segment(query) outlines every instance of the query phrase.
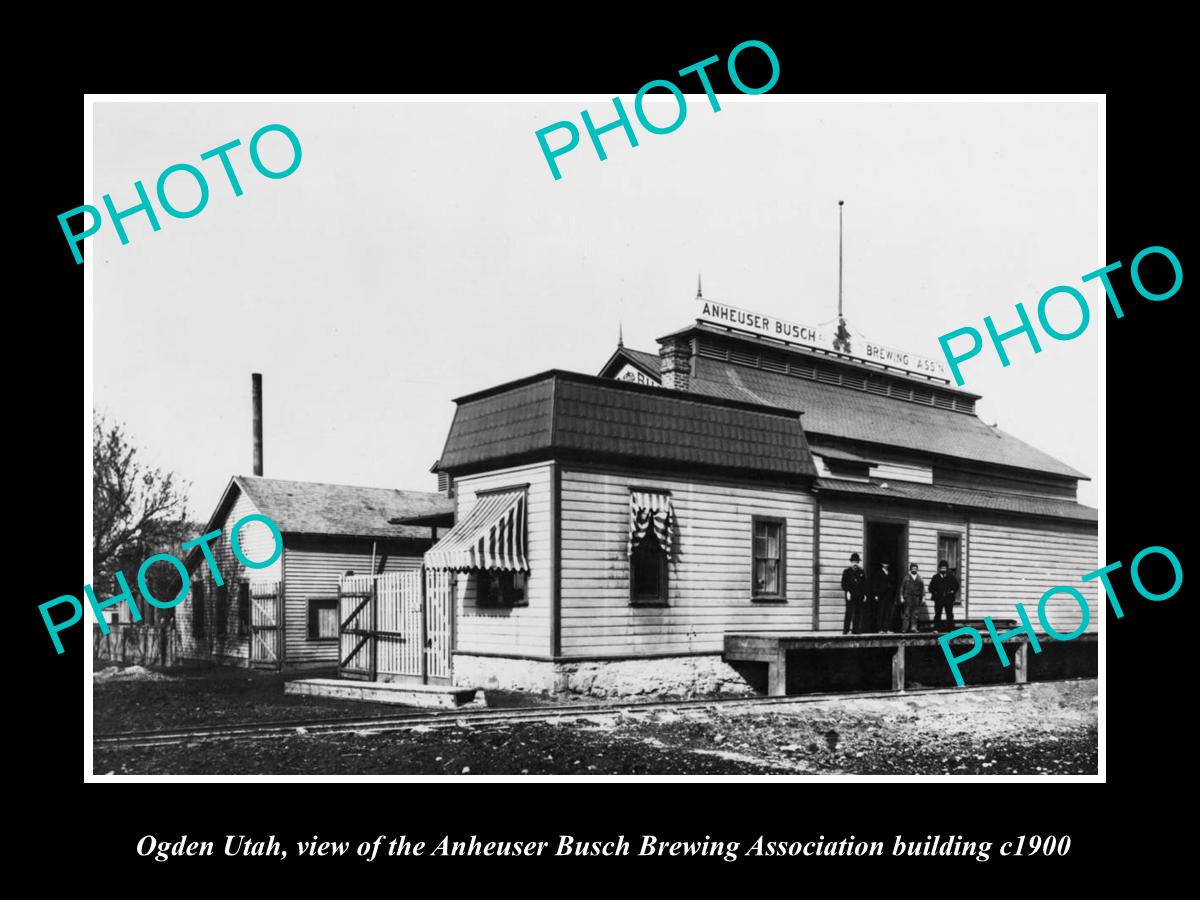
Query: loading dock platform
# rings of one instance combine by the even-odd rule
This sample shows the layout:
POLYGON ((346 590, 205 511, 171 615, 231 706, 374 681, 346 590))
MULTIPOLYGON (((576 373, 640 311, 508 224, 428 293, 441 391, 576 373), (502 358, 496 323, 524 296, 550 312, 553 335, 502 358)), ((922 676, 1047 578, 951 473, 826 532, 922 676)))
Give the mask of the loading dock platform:
MULTIPOLYGON (((927 631, 911 633, 879 633, 845 634, 834 633, 768 634, 726 633, 724 640, 724 659, 728 662, 765 662, 768 668, 768 697, 787 696, 787 652, 795 650, 819 650, 869 648, 893 648, 892 663, 892 690, 905 690, 905 655, 907 647, 936 647, 941 633, 927 631)), ((1006 650, 1011 658, 1015 684, 1025 684, 1028 679, 1029 639, 1024 633, 1006 639, 1006 650)), ((950 646, 957 649, 974 645, 971 636, 964 635, 950 640, 950 646)), ((995 626, 1002 631, 1012 628, 1016 623, 996 621, 995 626)), ((990 635, 983 631, 982 638, 985 645, 992 643, 990 635)), ((1079 640, 1096 640, 1096 634, 1084 634, 1079 640)), ((1042 643, 1051 642, 1047 635, 1042 643)))

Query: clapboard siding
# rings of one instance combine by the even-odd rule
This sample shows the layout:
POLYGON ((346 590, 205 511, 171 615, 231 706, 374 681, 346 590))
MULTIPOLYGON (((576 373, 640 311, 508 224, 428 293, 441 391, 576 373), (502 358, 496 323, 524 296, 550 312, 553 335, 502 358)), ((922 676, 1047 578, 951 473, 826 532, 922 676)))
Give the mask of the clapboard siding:
POLYGON ((870 467, 869 472, 870 477, 885 480, 889 479, 929 484, 933 484, 933 472, 931 466, 906 465, 894 463, 884 463, 870 467))
POLYGON ((527 511, 527 559, 530 569, 527 585, 527 606, 509 608, 479 607, 475 605, 476 574, 460 572, 455 578, 456 650, 462 652, 547 655, 550 651, 552 579, 553 575, 551 547, 552 531, 551 488, 552 471, 550 464, 539 464, 456 478, 457 520, 462 522, 476 503, 476 492, 528 484, 527 511))
MULTIPOLYGON (((1013 525, 997 520, 973 521, 970 527, 971 616, 975 617, 990 616, 994 618, 1016 619, 1015 604, 1021 602, 1036 628, 1042 631, 1037 614, 1037 605, 1043 593, 1051 587, 1062 585, 1075 587, 1086 597, 1090 613, 1089 631, 1097 631, 1098 580, 1084 584, 1079 578, 1103 565, 1099 560, 1097 535, 1094 530, 1063 525, 1013 525)), ((1079 626, 1081 613, 1078 603, 1067 594, 1047 602, 1047 621, 1060 633, 1069 633, 1079 626)))
POLYGON ((648 477, 634 473, 563 470, 561 497, 561 654, 567 656, 708 652, 721 651, 726 631, 798 631, 811 623, 812 497, 809 493, 703 481, 648 477), (629 490, 632 485, 671 492, 676 521, 674 556, 668 574, 669 605, 664 608, 631 607, 629 600, 629 490), (756 515, 786 518, 786 573, 787 603, 755 603, 750 599, 752 517, 756 515))
MULTIPOLYGON (((861 512, 827 508, 823 501, 820 513, 820 564, 819 587, 820 593, 819 626, 821 631, 841 631, 845 609, 844 595, 841 589, 841 579, 844 569, 850 565, 849 558, 853 552, 863 553, 864 537, 863 516, 861 512)), ((804 630, 811 630, 811 625, 804 630)))
MULTIPOLYGON (((964 618, 964 600, 969 599, 968 580, 972 574, 967 537, 967 518, 947 511, 934 513, 916 506, 891 505, 885 510, 854 501, 823 500, 821 514, 821 596, 820 629, 841 631, 845 608, 841 577, 853 552, 865 553, 867 520, 905 524, 907 532, 906 559, 897 560, 895 575, 897 588, 910 562, 916 562, 926 586, 937 568, 937 544, 939 531, 960 535, 963 565, 960 571, 960 603, 955 608, 955 618, 964 618)), ((923 621, 933 617, 932 603, 927 592, 919 617, 923 621)), ((874 562, 864 558, 864 562, 869 568, 874 562)))
MULTIPOLYGON (((935 611, 929 589, 930 580, 937 571, 938 561, 938 537, 940 532, 959 535, 961 556, 958 575, 960 583, 958 602, 954 607, 953 614, 957 621, 976 615, 971 610, 971 594, 969 580, 972 574, 972 563, 967 538, 967 519, 941 513, 935 520, 927 513, 914 512, 908 524, 908 559, 904 566, 916 562, 926 590, 918 617, 919 621, 931 621, 935 611)), ((907 567, 897 576, 902 579, 907 567)))
MULTIPOLYGON (((234 525, 244 517, 259 512, 247 496, 236 488, 237 495, 227 515, 219 524, 221 535, 209 544, 225 586, 228 600, 227 633, 223 639, 216 636, 216 584, 203 557, 191 572, 192 584, 188 596, 176 609, 176 620, 181 640, 180 656, 186 658, 211 658, 216 662, 245 663, 249 658, 249 636, 241 633, 238 605, 238 583, 242 578, 253 581, 278 581, 282 572, 282 556, 268 567, 257 569, 244 566, 233 553, 231 535, 234 525), (193 607, 198 582, 203 582, 205 635, 193 634, 193 607)), ((252 561, 267 560, 275 550, 275 542, 271 531, 265 524, 256 521, 246 525, 239 531, 239 545, 244 556, 252 561)))
MULTIPOLYGON (((362 576, 371 572, 373 540, 287 535, 285 539, 285 660, 288 665, 336 664, 338 660, 338 641, 315 641, 308 638, 308 601, 313 598, 337 596, 339 578, 350 570, 362 576)), ((394 542, 380 541, 374 544, 376 571, 391 572, 420 568, 424 552, 432 545, 432 541, 412 541, 394 542)))

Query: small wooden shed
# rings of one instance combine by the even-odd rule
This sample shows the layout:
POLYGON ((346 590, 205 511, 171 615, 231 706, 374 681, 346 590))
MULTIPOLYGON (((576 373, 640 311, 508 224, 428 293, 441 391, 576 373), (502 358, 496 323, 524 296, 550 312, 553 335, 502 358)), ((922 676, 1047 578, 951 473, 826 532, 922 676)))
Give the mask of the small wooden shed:
MULTIPOLYGON (((393 524, 393 520, 418 516, 434 517, 452 511, 455 505, 445 494, 286 480, 244 475, 232 477, 203 533, 222 532, 210 545, 224 584, 217 584, 198 546, 186 559, 192 581, 189 595, 176 609, 176 621, 181 640, 179 659, 219 664, 279 668, 326 668, 338 665, 338 583, 344 574, 366 575, 420 568, 422 556, 437 539, 437 527, 393 524), (231 532, 236 523, 251 514, 262 514, 277 524, 282 536, 283 550, 269 568, 255 569, 242 565, 232 551, 231 532)), ((251 521, 238 535, 243 554, 255 562, 271 558, 276 544, 265 524, 251 521)))

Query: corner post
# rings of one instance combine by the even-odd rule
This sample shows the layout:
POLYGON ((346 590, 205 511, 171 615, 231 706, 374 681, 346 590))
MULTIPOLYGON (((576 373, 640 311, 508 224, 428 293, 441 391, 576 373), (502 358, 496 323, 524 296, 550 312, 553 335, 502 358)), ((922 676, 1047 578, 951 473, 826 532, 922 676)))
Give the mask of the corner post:
POLYGON ((368 638, 370 665, 370 681, 377 681, 377 661, 378 639, 377 610, 377 579, 372 575, 370 601, 370 631, 368 638))
POLYGON ((904 691, 906 682, 905 679, 905 661, 906 649, 904 643, 897 643, 892 660, 892 689, 896 691, 904 691))
POLYGON ((786 696, 786 671, 787 651, 781 648, 776 651, 774 660, 768 661, 768 696, 775 697, 781 697, 786 696))
POLYGON ((423 566, 420 571, 420 586, 421 592, 420 603, 421 607, 420 614, 420 648, 421 678, 423 684, 429 684, 428 663, 428 594, 426 582, 426 571, 423 566))
POLYGON ((1017 649, 1015 654, 1014 665, 1014 684, 1027 684, 1028 672, 1027 668, 1029 643, 1023 639, 1017 649))

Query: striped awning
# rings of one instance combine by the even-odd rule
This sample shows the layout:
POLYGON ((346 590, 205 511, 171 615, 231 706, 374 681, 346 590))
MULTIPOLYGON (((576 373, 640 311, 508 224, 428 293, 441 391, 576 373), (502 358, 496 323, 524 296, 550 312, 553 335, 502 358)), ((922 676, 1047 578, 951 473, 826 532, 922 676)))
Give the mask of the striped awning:
POLYGON ((669 494, 649 491, 631 490, 630 497, 630 526, 628 546, 628 553, 631 557, 634 551, 652 528, 655 537, 669 561, 671 557, 672 535, 674 524, 674 517, 669 494))
POLYGON ((480 495, 470 513, 450 530, 424 557, 427 568, 457 570, 486 569, 530 571, 526 558, 526 488, 480 495))

